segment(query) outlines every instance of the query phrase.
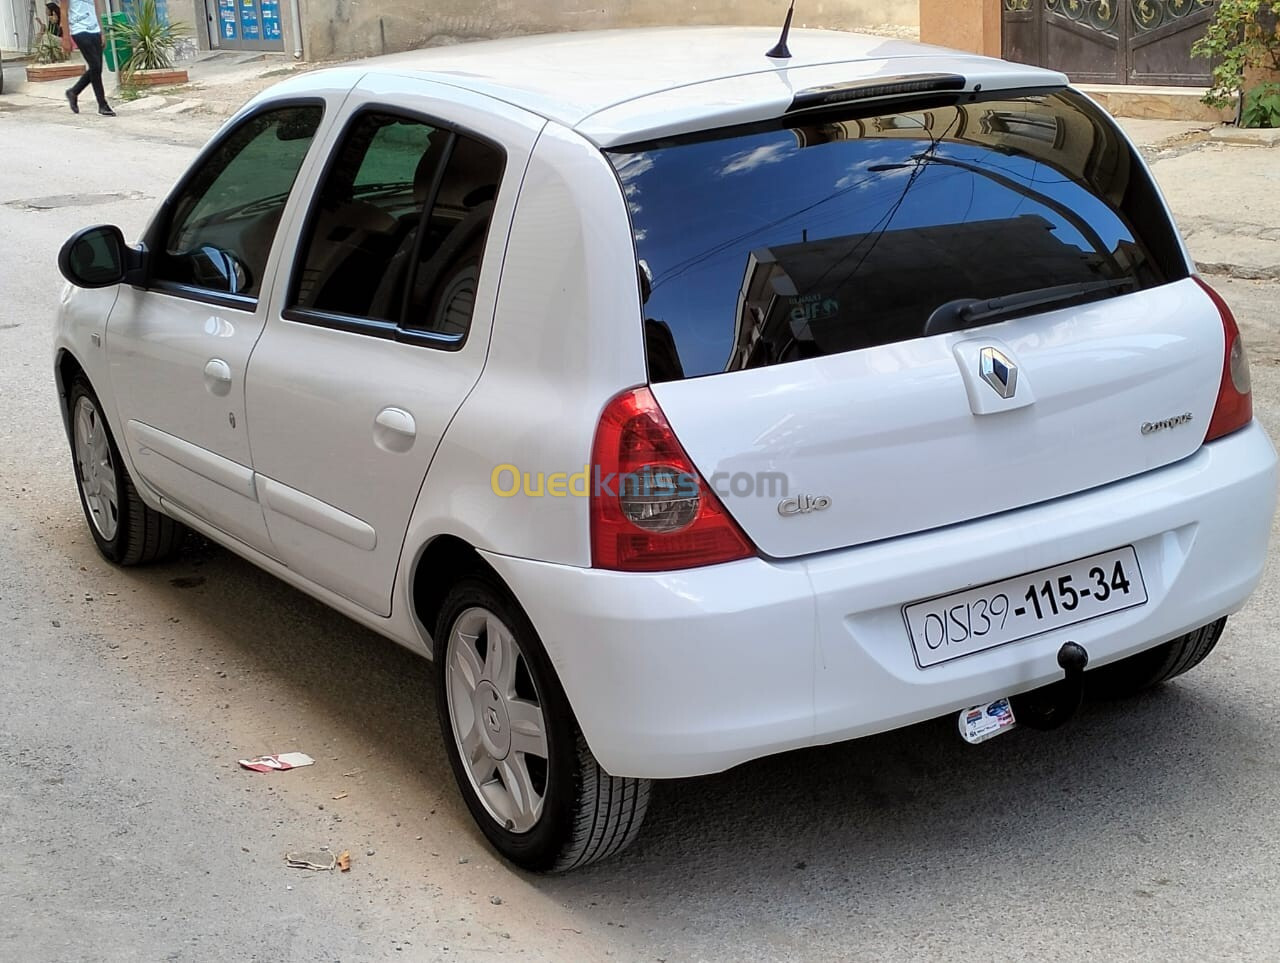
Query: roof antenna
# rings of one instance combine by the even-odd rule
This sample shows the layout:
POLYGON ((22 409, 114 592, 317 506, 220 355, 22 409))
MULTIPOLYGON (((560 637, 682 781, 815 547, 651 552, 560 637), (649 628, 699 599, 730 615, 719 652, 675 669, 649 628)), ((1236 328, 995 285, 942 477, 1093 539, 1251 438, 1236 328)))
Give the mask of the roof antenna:
POLYGON ((772 59, 790 59, 792 56, 787 43, 795 6, 795 0, 791 1, 778 43, 765 54, 772 59))

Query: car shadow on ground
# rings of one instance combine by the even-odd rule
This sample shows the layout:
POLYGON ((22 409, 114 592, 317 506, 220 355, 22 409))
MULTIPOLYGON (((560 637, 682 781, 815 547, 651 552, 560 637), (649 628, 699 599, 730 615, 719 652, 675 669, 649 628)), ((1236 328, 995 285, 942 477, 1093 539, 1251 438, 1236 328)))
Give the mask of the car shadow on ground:
MULTIPOLYGON (((675 932, 718 924, 725 914, 793 925, 823 925, 833 898, 869 917, 899 913, 913 900, 962 894, 944 880, 953 876, 958 886, 977 871, 1021 886, 1083 864, 1105 872, 1119 850, 1158 840, 1163 833, 1190 831, 1181 821, 1196 799, 1220 792, 1272 751, 1248 705, 1227 708, 1219 694, 1229 670, 1213 671, 1212 661, 1184 680, 1124 702, 1087 703, 1076 720, 1054 733, 1015 731, 975 748, 960 741, 951 717, 870 738, 768 758, 714 776, 659 783, 640 840, 619 858, 563 877, 523 878, 574 911, 603 924, 635 913, 675 932)), ((180 557, 167 565, 117 572, 171 609, 176 630, 206 633, 205 657, 234 666, 230 687, 245 679, 299 716, 317 718, 398 778, 398 790, 442 811, 483 846, 454 787, 436 723, 431 665, 236 557, 194 536, 180 557)), ((76 566, 98 563, 87 535, 68 526, 52 539, 76 566)))

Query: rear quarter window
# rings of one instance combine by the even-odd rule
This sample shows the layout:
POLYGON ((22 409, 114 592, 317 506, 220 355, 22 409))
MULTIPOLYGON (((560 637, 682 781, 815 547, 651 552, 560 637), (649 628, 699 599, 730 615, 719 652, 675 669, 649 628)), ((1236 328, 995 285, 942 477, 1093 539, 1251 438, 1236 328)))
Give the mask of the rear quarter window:
POLYGON ((716 132, 610 152, 630 209, 640 272, 648 363, 652 381, 669 381, 868 348, 937 333, 929 318, 941 305, 960 299, 988 299, 1060 285, 1085 283, 1090 292, 1049 306, 1055 308, 1163 284, 1188 275, 1180 247, 1147 172, 1111 120, 1081 96, 1063 90, 893 112, 802 115, 771 125, 716 132))

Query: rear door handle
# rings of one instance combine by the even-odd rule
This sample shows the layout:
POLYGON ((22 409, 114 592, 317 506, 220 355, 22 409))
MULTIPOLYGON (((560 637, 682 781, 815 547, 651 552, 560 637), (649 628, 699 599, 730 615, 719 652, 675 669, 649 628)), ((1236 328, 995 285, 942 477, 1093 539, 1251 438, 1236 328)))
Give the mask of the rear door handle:
POLYGON ((396 407, 386 407, 379 412, 375 418, 374 433, 376 443, 385 450, 398 453, 406 452, 412 447, 416 437, 416 423, 412 415, 406 410, 396 407))
POLYGON ((225 396, 230 392, 232 380, 232 374, 230 366, 223 360, 214 358, 208 361, 204 368, 204 379, 207 387, 214 395, 225 396))

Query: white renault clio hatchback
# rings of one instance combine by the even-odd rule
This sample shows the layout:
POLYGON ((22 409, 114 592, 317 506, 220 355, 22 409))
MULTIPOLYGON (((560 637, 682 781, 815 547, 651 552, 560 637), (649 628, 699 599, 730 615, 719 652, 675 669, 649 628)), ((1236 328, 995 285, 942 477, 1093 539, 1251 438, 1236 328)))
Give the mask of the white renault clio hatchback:
POLYGON ((789 59, 768 56, 773 30, 690 29, 540 37, 418 52, 296 77, 251 101, 211 142, 131 247, 114 227, 89 228, 68 241, 59 259, 68 285, 57 322, 55 370, 84 510, 101 553, 125 566, 164 558, 190 527, 437 663, 439 721, 461 792, 485 835, 509 860, 534 869, 568 869, 619 851, 638 834, 653 779, 712 773, 773 752, 846 740, 950 713, 973 743, 1019 724, 1051 726, 1070 716, 1086 683, 1119 693, 1167 680, 1204 659, 1261 575, 1276 490, 1276 453, 1252 415, 1247 357, 1229 308, 1195 273, 1149 171, 1113 121, 1057 73, 921 46, 835 33, 796 31, 789 59))

